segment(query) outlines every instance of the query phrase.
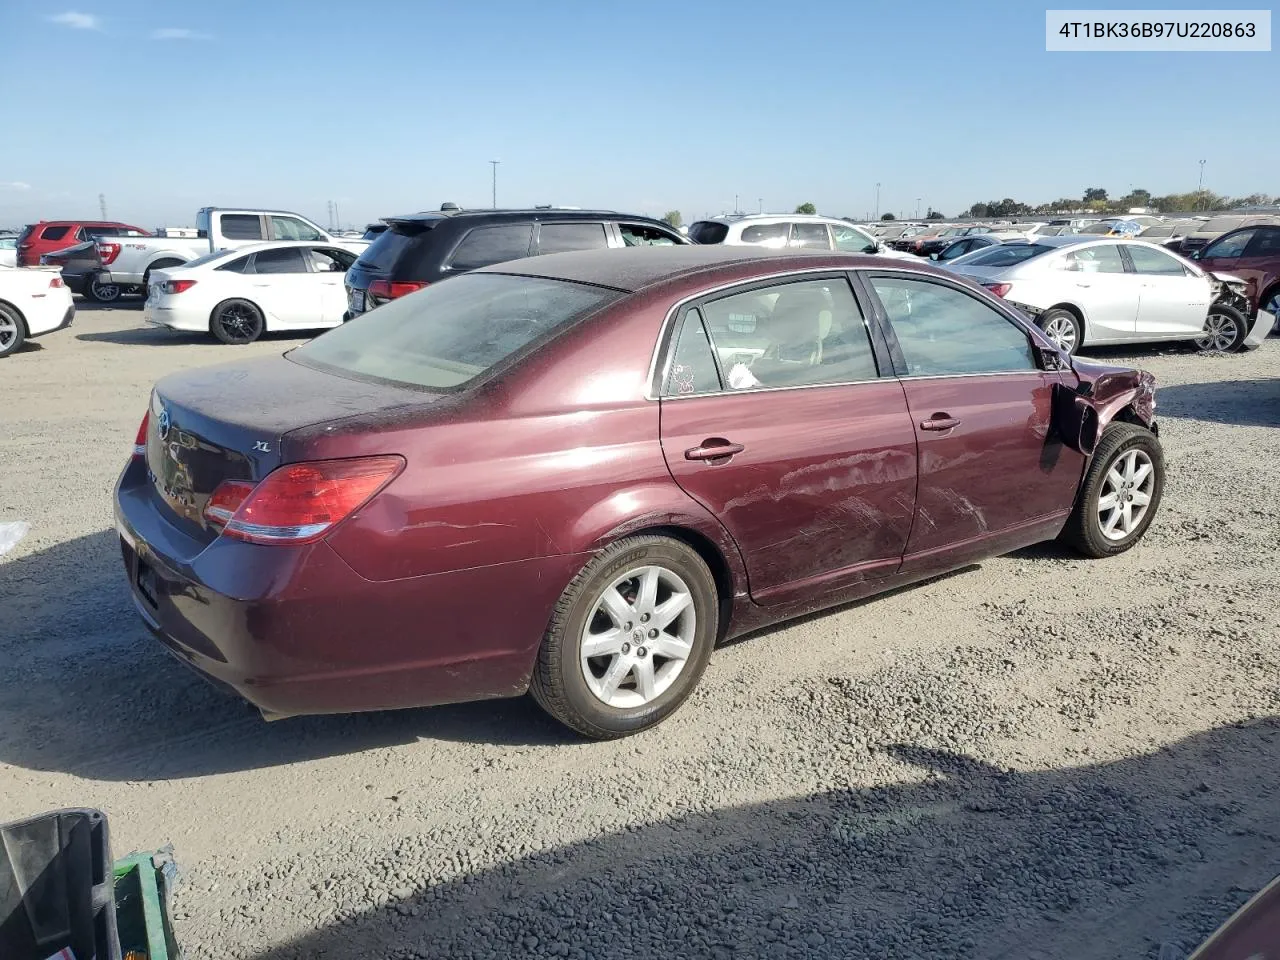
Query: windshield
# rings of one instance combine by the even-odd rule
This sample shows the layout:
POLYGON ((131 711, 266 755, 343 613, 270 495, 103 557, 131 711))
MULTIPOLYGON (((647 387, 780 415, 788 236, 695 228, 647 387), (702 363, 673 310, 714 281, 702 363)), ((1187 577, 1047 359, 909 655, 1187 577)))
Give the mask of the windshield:
POLYGON ((1012 266, 1056 249, 1051 246, 1046 245, 1015 243, 1017 244, 1002 244, 991 249, 983 251, 974 256, 963 258, 966 264, 972 266, 995 267, 1012 266))
POLYGON ((714 244, 723 242, 728 231, 728 225, 722 222, 712 221, 700 221, 694 223, 689 230, 689 237, 699 244, 714 244))
POLYGON ((386 304, 311 341, 287 355, 296 362, 371 379, 442 390, 460 387, 520 350, 621 295, 616 291, 566 281, 487 273, 472 273, 451 279, 386 304))
POLYGON ((1118 221, 1104 221, 1092 224, 1078 231, 1080 234, 1097 235, 1106 235, 1121 225, 1118 221))

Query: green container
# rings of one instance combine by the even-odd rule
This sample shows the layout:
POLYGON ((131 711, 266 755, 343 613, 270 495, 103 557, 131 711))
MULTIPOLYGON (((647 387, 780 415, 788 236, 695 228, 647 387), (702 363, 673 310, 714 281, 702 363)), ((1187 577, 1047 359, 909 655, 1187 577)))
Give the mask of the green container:
POLYGON ((126 958, 132 953, 140 953, 148 960, 180 960, 181 954, 173 935, 168 907, 172 873, 172 861, 167 854, 135 853, 114 862, 114 898, 121 955, 126 958))

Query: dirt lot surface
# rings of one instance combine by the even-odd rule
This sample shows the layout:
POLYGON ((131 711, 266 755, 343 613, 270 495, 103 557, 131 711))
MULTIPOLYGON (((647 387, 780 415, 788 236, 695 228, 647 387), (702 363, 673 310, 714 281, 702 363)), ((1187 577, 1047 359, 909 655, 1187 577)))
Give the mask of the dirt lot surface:
POLYGON ((143 329, 137 308, 82 309, 74 325, 0 362, 0 522, 27 521, 32 530, 0 563, 0 821, 63 806, 98 806, 109 813, 115 854, 172 843, 185 876, 175 904, 180 938, 192 958, 381 957, 865 957, 1138 958, 1180 956, 1280 869, 1277 773, 1280 750, 1280 508, 1280 339, 1246 356, 1203 357, 1179 348, 1107 355, 1154 371, 1170 477, 1159 517, 1142 545, 1117 559, 1086 562, 1050 545, 737 642, 716 652, 697 695, 662 728, 626 741, 588 745, 566 734, 525 700, 375 715, 266 722, 188 673, 148 638, 130 606, 111 522, 110 489, 128 452, 153 379, 179 369, 284 349, 297 341, 276 339, 241 349, 143 329))

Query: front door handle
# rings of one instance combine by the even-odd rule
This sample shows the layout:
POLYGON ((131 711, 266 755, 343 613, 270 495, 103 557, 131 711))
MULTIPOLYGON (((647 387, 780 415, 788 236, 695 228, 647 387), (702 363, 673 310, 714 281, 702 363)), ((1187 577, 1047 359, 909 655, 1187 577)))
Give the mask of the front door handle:
POLYGON ((684 454, 686 459, 692 461, 708 461, 725 460, 745 450, 744 445, 732 442, 717 437, 704 440, 700 445, 687 449, 684 454))
POLYGON ((938 413, 931 418, 922 421, 920 424, 921 429, 931 431, 943 431, 951 429, 957 426, 961 423, 960 419, 951 417, 945 414, 938 413))

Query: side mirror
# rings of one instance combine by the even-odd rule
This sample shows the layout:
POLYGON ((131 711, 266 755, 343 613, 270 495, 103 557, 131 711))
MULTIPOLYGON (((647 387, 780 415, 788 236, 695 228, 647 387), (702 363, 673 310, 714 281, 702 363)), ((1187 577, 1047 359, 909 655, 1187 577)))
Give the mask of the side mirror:
POLYGON ((1195 260, 1201 260, 1203 252, 1203 248, 1199 248, 1201 249, 1194 250, 1189 256, 1190 259, 1195 260))
POLYGON ((939 253, 932 253, 929 255, 929 259, 935 261, 939 260, 939 253))

